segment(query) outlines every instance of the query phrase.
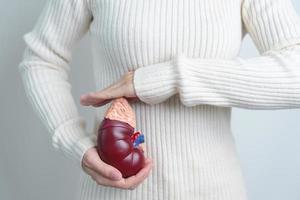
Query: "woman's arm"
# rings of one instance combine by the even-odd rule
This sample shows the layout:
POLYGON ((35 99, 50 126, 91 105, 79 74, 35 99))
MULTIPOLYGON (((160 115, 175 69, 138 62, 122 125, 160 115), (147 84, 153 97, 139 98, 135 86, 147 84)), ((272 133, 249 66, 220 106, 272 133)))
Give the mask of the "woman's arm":
POLYGON ((218 106, 247 108, 248 109, 275 109, 300 108, 300 23, 299 18, 290 0, 244 0, 242 3, 242 18, 246 29, 252 38, 260 52, 260 56, 255 57, 248 59, 237 58, 225 60, 226 59, 212 59, 190 58, 184 55, 179 55, 172 60, 139 68, 135 71, 134 80, 135 91, 138 97, 143 101, 149 104, 153 104, 161 102, 173 95, 179 93, 181 102, 187 106, 192 106, 202 104, 208 104, 218 106))
POLYGON ((86 122, 78 113, 71 91, 71 86, 68 79, 70 69, 69 65, 71 58, 71 51, 76 42, 81 39, 88 29, 92 18, 91 12, 88 8, 87 0, 49 0, 32 31, 23 36, 27 46, 24 53, 22 61, 19 66, 19 70, 25 87, 26 94, 36 112, 42 120, 44 124, 52 135, 52 144, 57 149, 61 149, 66 156, 77 162, 77 166, 81 166, 81 162, 84 152, 89 148, 96 145, 93 136, 86 133, 86 122))

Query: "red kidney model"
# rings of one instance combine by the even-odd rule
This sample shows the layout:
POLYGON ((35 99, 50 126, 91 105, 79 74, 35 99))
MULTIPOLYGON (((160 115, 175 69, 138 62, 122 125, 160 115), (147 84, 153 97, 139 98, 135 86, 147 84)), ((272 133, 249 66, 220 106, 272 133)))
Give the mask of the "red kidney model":
POLYGON ((145 150, 144 135, 139 132, 134 132, 135 127, 136 125, 135 114, 127 100, 123 96, 118 98, 114 99, 105 114, 105 116, 99 127, 98 131, 97 142, 97 150, 101 160, 108 164, 113 166, 119 170, 122 174, 124 178, 137 174, 140 169, 143 168, 145 160, 144 154, 145 150))

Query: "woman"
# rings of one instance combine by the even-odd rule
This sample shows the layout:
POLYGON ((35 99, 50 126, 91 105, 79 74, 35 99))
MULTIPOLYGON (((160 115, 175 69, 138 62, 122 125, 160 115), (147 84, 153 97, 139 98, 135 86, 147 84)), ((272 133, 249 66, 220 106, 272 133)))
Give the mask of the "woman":
POLYGON ((51 134, 54 148, 62 150, 66 156, 73 159, 82 170, 81 177, 80 198, 85 200, 98 199, 104 200, 135 199, 153 200, 157 199, 246 200, 247 196, 230 126, 231 108, 236 107, 248 109, 277 109, 300 108, 300 27, 299 18, 289 0, 192 0, 188 1, 168 0, 50 0, 46 6, 33 30, 24 36, 27 47, 24 54, 24 58, 19 67, 29 99, 51 134), (136 113, 137 127, 146 137, 148 164, 135 176, 123 179, 117 169, 102 162, 95 150, 95 141, 97 128, 110 101, 121 96, 137 101, 129 101, 136 113), (88 31, 91 37, 94 73, 97 90, 81 96, 81 105, 97 107, 93 134, 87 134, 85 121, 78 113, 70 89, 68 78, 70 69, 71 53, 74 46, 88 31), (242 40, 248 32, 262 55, 243 60, 238 55, 242 40))

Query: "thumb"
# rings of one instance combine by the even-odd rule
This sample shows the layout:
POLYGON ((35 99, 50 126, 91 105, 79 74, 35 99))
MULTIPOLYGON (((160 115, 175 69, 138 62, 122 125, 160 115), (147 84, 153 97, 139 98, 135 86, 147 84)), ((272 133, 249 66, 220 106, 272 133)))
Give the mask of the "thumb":
POLYGON ((122 173, 116 168, 115 167, 108 164, 101 160, 100 160, 99 164, 95 166, 95 171, 99 173, 103 176, 109 179, 114 180, 119 180, 123 178, 122 175, 122 173))
POLYGON ((101 159, 98 153, 97 152, 96 147, 89 149, 84 158, 84 165, 96 172, 98 174, 106 178, 113 180, 118 180, 122 179, 122 175, 120 171, 116 168, 113 166, 109 165, 103 161, 101 159))

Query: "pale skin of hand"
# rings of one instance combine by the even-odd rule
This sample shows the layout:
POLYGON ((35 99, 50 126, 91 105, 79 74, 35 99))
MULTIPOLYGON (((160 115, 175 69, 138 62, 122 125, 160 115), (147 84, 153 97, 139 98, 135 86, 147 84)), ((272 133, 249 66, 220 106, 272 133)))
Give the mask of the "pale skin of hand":
MULTIPOLYGON (((96 147, 92 147, 87 150, 84 155, 82 161, 82 167, 85 172, 99 185, 110 187, 114 187, 122 189, 131 190, 135 189, 139 185, 148 177, 153 166, 153 160, 147 157, 145 161, 145 166, 135 175, 131 176, 127 178, 123 178, 121 172, 116 168, 102 161, 97 152, 96 147), (115 172, 117 176, 118 175, 115 179, 110 175, 115 172)), ((80 104, 86 106, 90 106, 97 107, 102 106, 110 102, 115 98, 120 97, 124 97, 130 101, 135 101, 139 99, 136 95, 133 84, 133 79, 134 71, 130 71, 125 74, 115 83, 114 83, 100 91, 90 92, 80 97, 80 104)))
POLYGON ((80 99, 80 104, 86 106, 90 106, 97 107, 102 106, 108 103, 114 99, 118 97, 124 97, 129 101, 134 101, 139 100, 136 94, 133 83, 133 79, 134 71, 130 71, 125 74, 116 82, 103 89, 100 91, 90 92, 81 96, 80 99))

